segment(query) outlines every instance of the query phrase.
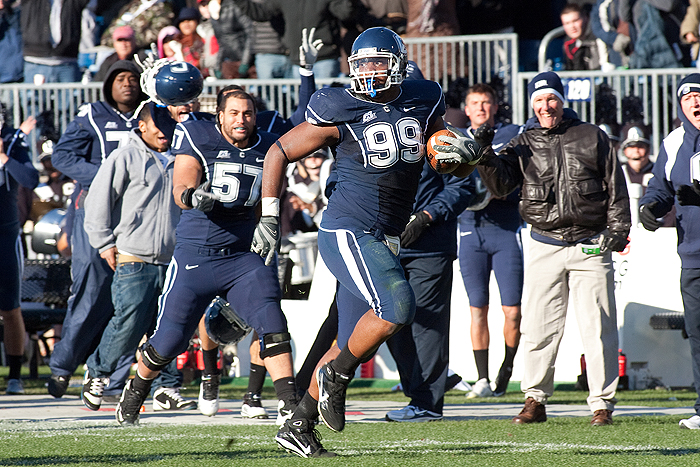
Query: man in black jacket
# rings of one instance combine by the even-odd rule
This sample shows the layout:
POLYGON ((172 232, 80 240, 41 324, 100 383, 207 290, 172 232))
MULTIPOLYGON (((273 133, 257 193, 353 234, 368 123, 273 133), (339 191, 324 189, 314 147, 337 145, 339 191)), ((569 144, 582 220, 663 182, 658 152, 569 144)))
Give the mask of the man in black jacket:
MULTIPOLYGON (((554 390, 554 364, 563 333, 569 296, 573 297, 586 360, 589 389, 588 403, 593 415, 591 425, 611 425, 618 379, 618 340, 613 275, 612 251, 621 251, 625 248, 631 223, 629 200, 623 173, 606 134, 594 125, 582 122, 571 109, 564 109, 563 87, 557 73, 545 72, 537 75, 527 86, 535 116, 525 124, 525 131, 511 141, 498 156, 492 154, 479 167, 479 172, 493 196, 505 196, 521 185, 520 214, 531 228, 524 283, 526 301, 523 307, 521 327, 525 369, 521 385, 526 397, 525 408, 512 421, 519 423, 546 422, 545 403, 554 390)), ((481 135, 477 132, 475 137, 482 147, 490 147, 481 135)))

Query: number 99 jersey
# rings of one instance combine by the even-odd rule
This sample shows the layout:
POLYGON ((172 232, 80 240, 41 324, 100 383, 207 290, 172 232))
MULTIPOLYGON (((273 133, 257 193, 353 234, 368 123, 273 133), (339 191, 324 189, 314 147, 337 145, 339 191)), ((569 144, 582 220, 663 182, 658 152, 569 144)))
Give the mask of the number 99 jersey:
POLYGON ((337 164, 338 180, 323 218, 324 227, 331 229, 351 225, 366 230, 377 229, 389 235, 400 235, 407 223, 411 214, 423 164, 426 131, 445 111, 444 97, 440 85, 432 81, 403 81, 400 94, 394 101, 386 103, 373 102, 358 98, 347 89, 337 88, 322 89, 314 93, 307 108, 306 118, 309 123, 316 125, 337 125, 340 135, 340 141, 333 149, 337 164))
POLYGON ((267 150, 276 141, 277 136, 270 133, 258 131, 252 134, 249 141, 249 147, 241 149, 228 142, 213 122, 188 120, 177 125, 174 133, 171 151, 175 155, 188 155, 199 161, 202 167, 202 183, 208 180, 212 182, 211 189, 219 198, 211 212, 206 213, 193 209, 183 211, 176 232, 177 242, 212 248, 232 248, 238 251, 249 251, 256 222, 255 207, 260 200, 263 162, 267 150))

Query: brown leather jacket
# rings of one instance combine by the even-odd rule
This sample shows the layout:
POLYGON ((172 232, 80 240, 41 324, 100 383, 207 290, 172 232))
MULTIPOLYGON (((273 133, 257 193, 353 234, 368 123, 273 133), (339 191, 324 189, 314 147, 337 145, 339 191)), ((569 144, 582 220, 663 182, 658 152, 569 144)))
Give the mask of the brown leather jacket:
POLYGON ((519 209, 522 218, 532 226, 533 232, 561 241, 574 243, 601 233, 604 229, 627 235, 631 226, 629 199, 623 172, 606 134, 596 126, 579 120, 572 111, 567 109, 561 122, 553 128, 542 128, 534 117, 528 121, 524 131, 510 142, 498 156, 491 154, 478 167, 479 173, 490 191, 496 196, 505 196, 522 185, 519 209))

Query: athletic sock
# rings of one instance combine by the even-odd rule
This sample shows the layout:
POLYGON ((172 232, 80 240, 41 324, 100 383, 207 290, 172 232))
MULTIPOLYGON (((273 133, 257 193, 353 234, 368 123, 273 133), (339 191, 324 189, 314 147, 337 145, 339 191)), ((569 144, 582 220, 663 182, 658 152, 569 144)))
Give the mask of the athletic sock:
POLYGON ((339 355, 330 364, 336 373, 340 373, 345 375, 354 376, 355 371, 361 363, 361 359, 353 355, 348 346, 346 345, 341 351, 339 355))
POLYGON ((501 368, 513 368, 514 359, 518 349, 518 346, 510 347, 507 344, 505 347, 505 356, 501 368))
POLYGON ((273 382, 277 397, 279 400, 296 402, 298 398, 296 386, 294 376, 284 377, 278 379, 273 382))
POLYGON ((143 394, 149 394, 151 386, 155 378, 147 379, 143 378, 137 371, 132 383, 132 389, 139 391, 143 394))
POLYGON ((208 375, 217 375, 221 373, 218 367, 218 358, 219 350, 217 346, 213 349, 209 350, 202 350, 204 366, 204 373, 208 375))
POLYGON ((266 367, 262 365, 259 365, 251 363, 250 366, 250 371, 248 387, 247 391, 256 394, 260 394, 262 390, 264 383, 266 375, 266 367))
POLYGON ((312 420, 316 420, 319 414, 318 409, 318 401, 312 397, 308 391, 307 391, 299 402, 292 418, 295 420, 302 419, 312 420))
POLYGON ((7 359, 7 363, 9 367, 9 373, 7 379, 20 379, 21 373, 22 355, 6 355, 7 359))
POLYGON ((480 380, 485 378, 489 382, 488 367, 488 349, 484 350, 473 350, 476 365, 478 373, 478 379, 480 380))

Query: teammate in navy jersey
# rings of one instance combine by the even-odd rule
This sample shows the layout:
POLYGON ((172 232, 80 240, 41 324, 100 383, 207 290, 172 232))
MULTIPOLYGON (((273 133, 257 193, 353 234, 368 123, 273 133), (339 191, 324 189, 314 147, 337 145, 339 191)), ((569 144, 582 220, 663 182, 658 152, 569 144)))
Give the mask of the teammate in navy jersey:
MULTIPOLYGON (((156 330, 142 349, 136 377, 127 383, 116 411, 116 417, 120 424, 137 424, 140 409, 153 379, 163 367, 185 350, 208 304, 218 295, 225 298, 233 308, 260 336, 261 355, 272 378, 280 403, 280 411, 291 413, 297 398, 293 375, 290 338, 285 318, 280 307, 281 293, 275 271, 267 267, 259 256, 250 251, 251 241, 256 224, 255 209, 260 200, 263 161, 267 150, 275 142, 275 135, 255 130, 255 103, 252 97, 239 89, 224 88, 217 97, 217 122, 187 121, 176 126, 171 150, 176 156, 173 179, 173 194, 177 203, 183 210, 176 234, 177 244, 166 278, 166 287, 160 299, 156 330)), ((219 374, 204 374, 203 397, 213 408, 218 402, 219 374)))
MULTIPOLYGON (((96 250, 90 246, 88 237, 83 227, 84 215, 83 203, 93 179, 102 161, 115 149, 126 142, 130 131, 137 126, 137 116, 133 112, 145 96, 139 89, 140 70, 134 62, 122 60, 111 66, 103 85, 104 101, 86 104, 81 107, 77 116, 69 125, 55 147, 52 157, 52 163, 57 170, 77 181, 76 190, 78 194, 72 233, 72 255, 71 274, 73 279, 66 317, 63 324, 61 340, 56 344, 49 364, 52 374, 48 384, 48 392, 55 397, 62 397, 68 386, 70 377, 99 341, 103 330, 113 314, 113 308, 110 290, 113 272, 96 250)), ((105 390, 105 395, 118 393, 128 375, 133 356, 125 355, 121 360, 109 386, 105 390)))
MULTIPOLYGON (((334 456, 322 447, 313 426, 318 414, 330 429, 341 432, 345 425, 344 410, 346 388, 361 361, 371 356, 382 342, 412 320, 415 309, 415 298, 398 261, 399 237, 411 215, 416 191, 422 168, 426 137, 443 128, 444 98, 439 84, 428 81, 405 81, 407 56, 405 46, 399 36, 385 28, 372 28, 363 32, 355 41, 349 61, 353 89, 333 88, 318 90, 312 97, 307 110, 307 120, 284 135, 269 150, 265 159, 262 192, 262 217, 253 237, 253 249, 270 262, 279 243, 279 197, 286 166, 323 147, 330 146, 336 158, 338 178, 320 227, 318 239, 320 255, 339 282, 337 294, 339 320, 337 344, 329 350, 319 364, 317 375, 318 386, 312 384, 292 416, 278 432, 276 439, 280 446, 302 457, 325 457, 334 456)), ((455 170, 461 177, 470 174, 482 150, 467 137, 444 138, 445 159, 463 163, 455 170)))

